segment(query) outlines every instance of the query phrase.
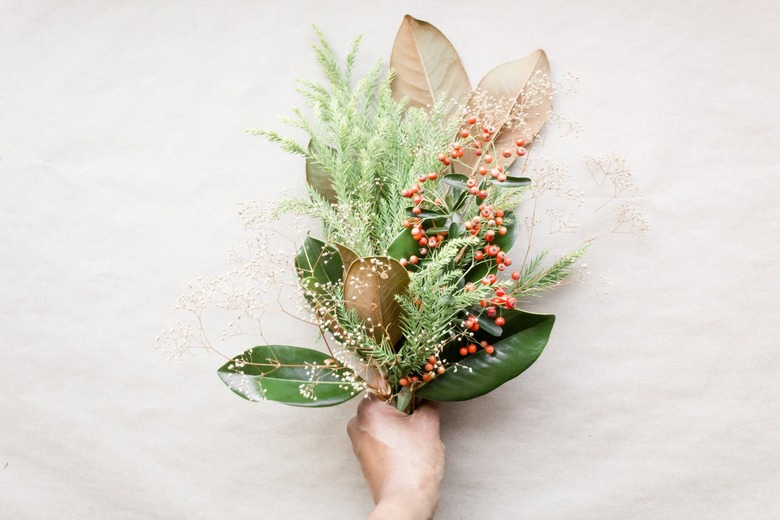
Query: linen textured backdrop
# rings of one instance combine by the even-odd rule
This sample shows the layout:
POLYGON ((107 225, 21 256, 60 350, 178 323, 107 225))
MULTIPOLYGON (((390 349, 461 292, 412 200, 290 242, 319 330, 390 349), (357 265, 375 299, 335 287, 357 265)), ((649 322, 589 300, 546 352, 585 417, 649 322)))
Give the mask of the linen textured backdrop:
MULTIPOLYGON (((607 297, 599 300, 592 286, 564 288, 533 306, 559 316, 551 341, 538 363, 521 377, 482 399, 447 406, 442 424, 448 464, 438 519, 657 519, 661 518, 772 519, 780 517, 780 424, 777 339, 778 249, 779 22, 778 3, 562 1, 430 2, 70 2, 1 0, 0 9, 0 513, 3 518, 361 518, 372 508, 344 429, 358 401, 334 409, 306 410, 239 400, 216 378, 217 356, 196 354, 179 364, 166 362, 153 347, 156 334, 177 320, 170 307, 192 278, 225 272, 227 250, 247 240, 236 212, 236 201, 275 199, 281 191, 303 192, 303 163, 243 131, 252 127, 281 128, 276 119, 302 103, 294 92, 295 79, 320 77, 310 49, 315 22, 342 53, 358 33, 364 34, 362 65, 388 55, 404 13, 435 23, 456 46, 474 85, 491 67, 544 47, 556 75, 574 70, 583 80, 565 110, 586 129, 564 160, 615 150, 625 157, 644 195, 636 203, 653 225, 646 238, 604 239, 586 258, 593 271, 614 281, 607 297)), ((281 343, 308 345, 314 336, 285 319, 274 319, 268 336, 281 343)))

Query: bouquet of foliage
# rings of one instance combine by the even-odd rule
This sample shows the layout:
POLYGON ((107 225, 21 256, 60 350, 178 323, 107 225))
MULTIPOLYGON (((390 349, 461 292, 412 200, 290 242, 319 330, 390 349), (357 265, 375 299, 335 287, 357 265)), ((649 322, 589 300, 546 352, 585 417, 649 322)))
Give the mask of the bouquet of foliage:
POLYGON ((541 355, 552 330, 554 315, 525 312, 518 307, 525 298, 563 282, 589 243, 549 263, 542 255, 513 258, 510 253, 523 228, 516 214, 518 204, 535 181, 527 176, 531 145, 551 113, 552 87, 548 59, 541 49, 524 58, 493 68, 473 90, 458 56, 449 41, 432 25, 406 16, 393 47, 390 72, 384 74, 381 61, 363 79, 353 81, 359 39, 341 66, 322 36, 314 51, 328 81, 323 84, 302 81, 300 90, 312 113, 307 117, 297 110, 285 122, 306 132, 310 139, 305 145, 270 131, 255 131, 306 160, 307 198, 281 200, 276 212, 313 216, 322 223, 322 238, 307 236, 293 259, 302 292, 318 324, 328 352, 284 345, 259 345, 229 360, 218 373, 234 393, 251 400, 272 400, 295 406, 328 406, 345 402, 367 389, 410 414, 419 399, 442 401, 467 400, 484 394, 524 372, 541 355))

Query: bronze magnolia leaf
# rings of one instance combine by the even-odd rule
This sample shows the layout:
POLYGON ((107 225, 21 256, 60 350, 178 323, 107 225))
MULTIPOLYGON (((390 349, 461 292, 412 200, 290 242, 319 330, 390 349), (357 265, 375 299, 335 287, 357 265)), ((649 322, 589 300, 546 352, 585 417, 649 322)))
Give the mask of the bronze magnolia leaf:
POLYGON ((343 268, 343 276, 346 281, 346 276, 352 263, 359 258, 358 254, 348 247, 341 244, 334 244, 338 251, 341 257, 343 268))
MULTIPOLYGON (((518 156, 514 155, 507 159, 501 156, 501 151, 507 149, 513 152, 517 149, 515 142, 520 137, 530 144, 548 120, 552 108, 551 97, 551 78, 549 61, 544 51, 540 49, 521 59, 499 65, 486 74, 470 97, 467 112, 479 114, 480 108, 476 100, 481 96, 486 96, 502 108, 482 122, 491 125, 499 131, 493 141, 494 155, 505 168, 511 165, 518 156)), ((469 148, 461 160, 462 164, 455 163, 455 172, 472 176, 479 159, 469 148)))
POLYGON ((347 309, 354 309, 366 325, 368 331, 378 343, 386 337, 391 345, 395 345, 402 336, 400 320, 403 311, 395 296, 405 290, 409 283, 409 277, 405 268, 397 261, 389 257, 374 256, 356 259, 349 268, 344 279, 344 302, 347 309))
MULTIPOLYGON (((459 103, 464 103, 471 88, 467 74, 455 49, 446 37, 433 25, 406 15, 397 33, 389 65, 395 72, 392 87, 393 96, 397 101, 406 96, 409 106, 426 108, 447 97, 459 103)), ((458 110, 454 103, 449 113, 458 110)))

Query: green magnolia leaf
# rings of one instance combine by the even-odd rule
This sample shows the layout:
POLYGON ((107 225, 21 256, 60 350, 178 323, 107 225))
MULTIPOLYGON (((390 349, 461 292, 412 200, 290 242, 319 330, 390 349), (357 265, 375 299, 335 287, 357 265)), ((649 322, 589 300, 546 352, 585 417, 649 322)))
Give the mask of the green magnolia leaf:
POLYGON ((218 369, 218 375, 231 390, 240 396, 251 401, 271 400, 294 406, 313 407, 322 407, 336 405, 349 400, 361 392, 363 388, 363 381, 349 369, 339 364, 331 357, 321 352, 305 348, 280 345, 266 345, 253 348, 234 358, 218 369))
POLYGON ((301 279, 312 277, 322 284, 329 283, 336 283, 341 280, 343 272, 342 259, 337 251, 320 240, 307 236, 297 253, 295 260, 295 267, 301 279))
POLYGON ((492 259, 479 262, 468 270, 464 275, 464 279, 468 282, 472 282, 474 283, 478 282, 489 274, 497 272, 496 262, 492 259))
MULTIPOLYGON (((333 186, 331 174, 324 169, 320 164, 307 157, 306 162, 306 179, 309 185, 329 203, 334 204, 338 203, 338 198, 333 186)), ((311 140, 308 146, 309 157, 315 153, 311 140)))
POLYGON ((437 401, 458 401, 471 399, 485 394, 519 375, 534 363, 541 353, 548 341, 555 319, 553 315, 534 314, 518 310, 506 310, 501 313, 506 320, 501 339, 495 341, 493 337, 477 334, 477 339, 485 339, 494 345, 495 350, 494 354, 487 354, 482 348, 472 355, 461 358, 455 349, 447 352, 448 361, 457 361, 457 365, 451 366, 446 372, 417 390, 417 395, 422 398, 437 401))
POLYGON ((526 187, 532 184, 532 179, 525 177, 507 177, 505 181, 501 182, 495 179, 491 180, 494 185, 498 187, 507 188, 517 188, 526 187))
POLYGON ((397 260, 404 258, 408 259, 411 256, 419 253, 420 246, 417 240, 413 237, 408 229, 404 229, 393 241, 388 248, 387 255, 397 260))
POLYGON ((506 227, 507 231, 504 235, 496 234, 493 243, 501 248, 502 251, 507 252, 511 250, 518 238, 520 231, 515 213, 512 211, 508 211, 504 214, 502 225, 506 227))
POLYGON ((361 258, 352 263, 344 278, 344 304, 349 309, 354 309, 365 323, 370 334, 380 343, 385 336, 391 345, 395 345, 402 336, 400 319, 402 314, 402 309, 396 298, 409 285, 409 276, 406 269, 394 258, 376 256, 361 258))

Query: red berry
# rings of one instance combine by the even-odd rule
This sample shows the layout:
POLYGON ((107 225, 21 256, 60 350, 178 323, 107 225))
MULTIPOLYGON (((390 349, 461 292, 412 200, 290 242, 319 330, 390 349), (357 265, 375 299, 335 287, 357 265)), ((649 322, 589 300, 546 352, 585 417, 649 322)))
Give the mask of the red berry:
POLYGON ((463 138, 465 138, 469 137, 470 133, 470 131, 466 129, 462 130, 461 129, 460 136, 463 138))
POLYGON ((526 149, 522 147, 518 147, 516 151, 516 154, 520 157, 526 155, 526 149))
POLYGON ((490 154, 486 154, 483 159, 486 164, 490 164, 493 160, 493 158, 490 154))
POLYGON ((432 172, 428 174, 427 177, 429 180, 436 180, 438 176, 439 175, 435 172, 432 172))
POLYGON ((502 156, 505 158, 508 158, 512 156, 512 152, 510 150, 506 149, 505 148, 502 152, 502 156))
POLYGON ((523 139, 519 138, 515 141, 515 144, 519 147, 521 147, 525 145, 525 141, 523 139))
POLYGON ((493 346, 491 345, 487 345, 485 348, 486 353, 489 354, 493 354, 495 350, 493 346))
POLYGON ((520 273, 516 271, 511 274, 511 278, 514 280, 519 280, 520 276, 520 273))
POLYGON ((409 258, 409 262, 413 264, 417 264, 419 259, 418 258, 417 256, 413 255, 409 258))
POLYGON ((463 347, 461 347, 459 351, 459 352, 461 356, 465 356, 469 353, 468 352, 467 348, 463 347))
POLYGON ((477 349, 477 346, 473 344, 469 344, 467 348, 468 352, 468 353, 472 354, 476 353, 477 349))
POLYGON ((483 176, 487 174, 488 170, 485 166, 481 166, 478 170, 479 174, 483 176))
POLYGON ((409 381, 405 378, 403 378, 399 380, 399 384, 402 386, 407 386, 409 385, 409 381))
POLYGON ((472 116, 467 119, 467 123, 471 125, 475 124, 477 122, 477 118, 473 116, 472 116))
POLYGON ((415 206, 412 210, 412 213, 416 215, 419 215, 422 211, 420 207, 419 206, 415 206))
POLYGON ((503 326, 505 323, 506 322, 504 318, 500 316, 495 319, 495 324, 499 326, 503 326))
POLYGON ((424 367, 424 370, 427 372, 433 371, 434 367, 431 363, 426 363, 424 367))

